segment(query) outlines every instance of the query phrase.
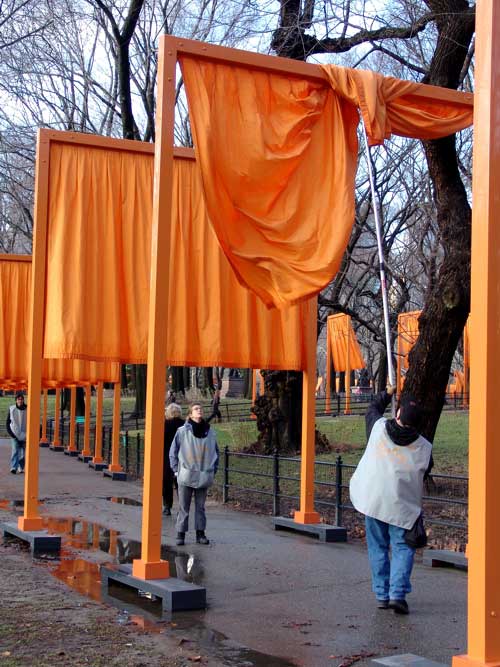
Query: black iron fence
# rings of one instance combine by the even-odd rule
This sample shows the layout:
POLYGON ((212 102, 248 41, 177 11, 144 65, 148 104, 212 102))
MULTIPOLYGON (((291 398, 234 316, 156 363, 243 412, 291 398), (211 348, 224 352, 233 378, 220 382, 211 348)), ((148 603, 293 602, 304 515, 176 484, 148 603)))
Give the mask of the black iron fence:
MULTIPOLYGON (((218 476, 221 484, 222 502, 232 500, 258 506, 276 515, 285 514, 298 507, 300 479, 300 458, 278 456, 277 452, 272 456, 267 456, 234 452, 225 447, 222 455, 221 470, 218 476)), ((452 541, 465 544, 467 527, 468 503, 468 477, 434 473, 425 484, 423 507, 426 524, 434 527, 432 531, 442 543, 444 538, 440 528, 452 529, 457 533, 452 541)), ((339 455, 335 461, 315 461, 315 506, 321 509, 324 517, 331 520, 335 525, 351 527, 360 521, 360 516, 349 501, 349 482, 356 466, 344 463, 339 455)))

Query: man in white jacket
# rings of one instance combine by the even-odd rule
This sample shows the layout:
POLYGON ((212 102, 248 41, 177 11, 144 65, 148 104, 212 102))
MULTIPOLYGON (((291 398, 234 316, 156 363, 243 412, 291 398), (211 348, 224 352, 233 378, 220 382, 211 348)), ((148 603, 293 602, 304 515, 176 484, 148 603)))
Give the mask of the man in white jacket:
POLYGON ((11 438, 11 443, 12 449, 11 453, 10 472, 13 474, 24 472, 25 458, 26 434, 26 418, 27 412, 23 394, 20 392, 16 394, 15 405, 10 406, 7 416, 6 427, 8 433, 11 438))
POLYGON ((372 577, 372 586, 380 609, 392 608, 397 614, 409 614, 406 596, 411 590, 410 580, 415 550, 405 542, 405 532, 413 527, 422 510, 423 478, 429 473, 432 466, 432 445, 418 431, 421 413, 418 403, 410 397, 403 396, 395 419, 386 419, 382 416, 392 398, 393 386, 376 396, 366 414, 367 447, 350 481, 350 496, 354 508, 365 515, 366 537, 372 577))

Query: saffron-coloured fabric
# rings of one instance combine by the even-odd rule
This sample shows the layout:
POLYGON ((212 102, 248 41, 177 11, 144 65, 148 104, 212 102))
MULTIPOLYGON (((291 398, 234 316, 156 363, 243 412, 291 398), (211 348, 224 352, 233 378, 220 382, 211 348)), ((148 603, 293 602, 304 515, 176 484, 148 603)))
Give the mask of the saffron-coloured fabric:
POLYGON ((353 330, 350 316, 343 314, 336 314, 327 318, 327 343, 330 347, 334 368, 336 372, 346 372, 348 365, 350 370, 362 369, 366 365, 363 358, 354 330, 353 330))
MULTIPOLYGON (((153 154, 59 143, 51 143, 50 164, 46 316, 45 321, 44 356, 51 358, 73 358, 142 363, 147 361, 153 173, 153 154)), ((221 249, 208 219, 198 170, 194 160, 176 158, 174 162, 174 182, 170 257, 165 259, 165 268, 170 267, 170 285, 167 348, 165 352, 165 364, 192 366, 220 365, 234 367, 302 369, 306 359, 302 336, 306 303, 281 310, 269 309, 251 292, 240 285, 221 249)))
POLYGON ((14 261, 0 256, 0 380, 7 389, 10 383, 14 386, 21 386, 27 380, 27 360, 29 340, 28 317, 31 288, 31 261, 14 261))
POLYGON ((325 71, 331 84, 278 74, 181 55, 180 60, 188 101, 190 117, 209 215, 220 243, 240 281, 252 290, 268 305, 282 307, 317 293, 331 281, 338 269, 354 220, 354 182, 358 148, 356 131, 359 120, 358 105, 362 110, 371 143, 379 143, 392 132, 426 139, 447 135, 472 123, 472 110, 464 106, 416 100, 412 97, 419 85, 357 71, 326 67, 325 71))
POLYGON ((369 70, 359 70, 323 64, 322 69, 327 75, 333 90, 357 107, 361 111, 370 145, 381 144, 393 134, 427 140, 439 138, 459 131, 473 123, 473 110, 471 106, 459 105, 434 98, 415 97, 425 88, 422 84, 391 78, 369 70))
MULTIPOLYGON (((0 258, 0 387, 6 389, 26 388, 27 384, 29 351, 29 317, 31 286, 31 258, 15 260, 3 254, 0 258)), ((120 365, 116 363, 109 363, 82 361, 70 359, 44 359, 42 369, 42 384, 44 388, 74 385, 95 384, 100 381, 107 382, 118 382, 120 378, 120 365)))
POLYGON ((400 313, 398 316, 398 353, 400 356, 400 366, 402 370, 408 370, 408 355, 418 338, 419 332, 419 326, 418 322, 421 312, 421 310, 404 313, 400 313))

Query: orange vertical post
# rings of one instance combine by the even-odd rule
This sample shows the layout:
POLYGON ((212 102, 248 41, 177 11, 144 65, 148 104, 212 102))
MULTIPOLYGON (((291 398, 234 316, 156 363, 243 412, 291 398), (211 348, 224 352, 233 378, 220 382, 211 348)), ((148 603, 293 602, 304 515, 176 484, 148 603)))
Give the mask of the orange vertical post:
POLYGON ((346 345, 346 358, 345 381, 345 407, 344 414, 349 416, 350 412, 350 399, 351 395, 350 378, 351 369, 350 366, 350 340, 351 324, 351 320, 350 316, 346 316, 347 320, 346 345))
POLYGON ((331 358, 331 344, 330 333, 327 318, 327 331, 326 354, 326 368, 325 409, 326 414, 331 412, 331 358))
POLYGON ((72 386, 70 390, 70 411, 69 434, 69 445, 66 451, 69 452, 77 452, 76 441, 76 436, 75 432, 76 428, 76 387, 72 386))
POLYGON ((113 418, 112 429, 112 442, 111 463, 108 468, 109 471, 114 472, 122 472, 123 469, 119 461, 120 433, 120 420, 121 414, 120 410, 121 406, 120 400, 121 396, 121 383, 117 381, 114 385, 113 418))
POLYGON ((467 323, 464 329, 463 340, 464 356, 463 354, 464 374, 463 399, 462 401, 463 407, 468 407, 469 403, 470 379, 470 345, 468 331, 468 326, 467 323))
POLYGON ((321 517, 314 509, 315 426, 315 394, 316 376, 317 312, 316 299, 309 299, 307 303, 308 315, 304 336, 306 348, 306 367, 303 371, 302 443, 301 450, 300 504, 300 509, 294 513, 294 520, 298 523, 304 524, 319 523, 321 517))
POLYGON ((98 381, 97 390, 96 419, 95 445, 94 450, 93 463, 98 464, 104 463, 102 456, 102 432, 103 410, 103 383, 98 381))
POLYGON ((83 457, 91 457, 90 442, 90 431, 91 409, 91 388, 90 384, 85 387, 85 413, 84 436, 84 445, 81 453, 83 457))
POLYGON ((43 530, 43 522, 39 512, 38 500, 39 492, 39 437, 40 403, 42 372, 46 264, 49 157, 49 139, 41 137, 39 132, 36 152, 35 196, 32 254, 31 297, 30 309, 28 368, 28 384, 27 431, 24 500, 24 514, 17 520, 20 530, 33 531, 43 530))
POLYGON ((47 390, 43 390, 43 403, 42 426, 42 430, 41 437, 39 442, 40 446, 46 447, 48 445, 47 436, 47 410, 48 394, 47 390))
POLYGON ((165 352, 167 345, 167 324, 169 281, 169 258, 171 230, 175 93, 177 52, 173 46, 166 51, 165 37, 161 37, 159 47, 158 85, 155 154, 151 254, 151 283, 149 307, 148 360, 146 407, 143 505, 142 526, 142 546, 141 557, 133 562, 133 576, 145 579, 166 578, 170 576, 168 562, 161 559, 163 446, 165 383, 165 352))
POLYGON ((60 447, 60 394, 60 388, 57 388, 55 394, 55 400, 54 423, 54 436, 52 444, 52 448, 56 448, 60 447))
POLYGON ((500 244, 500 108, 498 101, 500 86, 500 3, 495 0, 481 0, 476 3, 475 88, 474 120, 472 241, 471 274, 470 355, 470 414, 469 441, 474 444, 469 449, 468 616, 468 639, 467 654, 453 657, 453 667, 471 667, 500 665, 500 579, 498 575, 498 563, 500 556, 500 533, 498 529, 498 517, 500 513, 500 497, 498 493, 498 478, 500 467, 500 450, 498 446, 500 377, 497 371, 500 361, 500 331, 498 325, 500 317, 500 264, 498 260, 500 244))
POLYGON ((396 396, 398 400, 401 393, 401 368, 402 364, 401 355, 401 335, 400 324, 400 320, 398 317, 398 323, 397 346, 397 354, 396 385, 396 396))

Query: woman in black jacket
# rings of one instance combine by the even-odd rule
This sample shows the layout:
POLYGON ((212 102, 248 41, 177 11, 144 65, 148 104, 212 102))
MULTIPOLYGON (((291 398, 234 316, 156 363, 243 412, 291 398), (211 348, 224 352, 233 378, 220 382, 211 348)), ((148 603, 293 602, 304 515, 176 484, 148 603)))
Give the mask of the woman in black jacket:
POLYGON ((176 483, 174 474, 170 466, 169 459, 169 452, 171 444, 178 428, 184 425, 185 421, 181 418, 182 412, 181 407, 175 403, 170 403, 166 408, 165 412, 164 439, 163 479, 162 496, 163 494, 163 513, 170 516, 173 503, 173 488, 176 483))

